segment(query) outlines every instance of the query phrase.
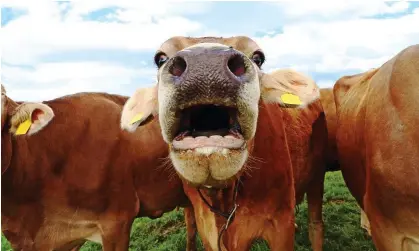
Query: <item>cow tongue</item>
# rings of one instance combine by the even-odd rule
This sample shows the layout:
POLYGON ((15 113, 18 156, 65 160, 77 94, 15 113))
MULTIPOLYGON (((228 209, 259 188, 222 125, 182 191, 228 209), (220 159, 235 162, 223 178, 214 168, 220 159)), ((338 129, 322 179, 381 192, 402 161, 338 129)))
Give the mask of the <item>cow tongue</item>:
POLYGON ((220 135, 213 135, 209 137, 205 136, 192 137, 188 136, 180 140, 173 140, 173 148, 180 150, 185 150, 198 148, 203 147, 216 147, 232 149, 237 149, 243 146, 244 142, 243 138, 231 135, 222 136, 220 135))

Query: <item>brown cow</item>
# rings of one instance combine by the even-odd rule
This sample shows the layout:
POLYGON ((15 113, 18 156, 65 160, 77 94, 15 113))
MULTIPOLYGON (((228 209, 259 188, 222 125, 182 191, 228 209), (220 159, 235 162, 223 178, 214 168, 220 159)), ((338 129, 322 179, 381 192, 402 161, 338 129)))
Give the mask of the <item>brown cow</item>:
POLYGON ((198 230, 206 250, 249 250, 254 239, 261 238, 267 240, 272 250, 294 250, 294 206, 303 199, 304 193, 308 192, 309 207, 310 233, 314 250, 322 250, 323 230, 321 211, 322 205, 325 151, 327 140, 326 125, 317 87, 313 80, 292 70, 280 70, 266 75, 259 70, 266 56, 254 41, 247 37, 216 38, 212 37, 202 38, 173 37, 164 43, 155 56, 155 62, 159 68, 158 75, 158 85, 153 89, 144 89, 137 91, 124 108, 121 124, 124 129, 132 131, 158 114, 163 136, 170 148, 170 157, 177 172, 184 182, 185 190, 194 207, 198 230), (287 109, 283 108, 291 105, 302 109, 287 109))
POLYGON ((418 107, 419 93, 419 45, 414 45, 403 50, 380 67, 361 74, 340 78, 335 85, 334 90, 338 119, 338 124, 336 135, 340 162, 342 171, 345 181, 351 192, 365 212, 370 222, 371 234, 378 251, 419 250, 419 131, 417 127, 419 123, 419 111, 418 107))
MULTIPOLYGON (((162 161, 168 154, 167 147, 161 136, 159 123, 155 121, 135 132, 135 137, 121 130, 119 124, 122 108, 128 97, 99 93, 82 93, 66 96, 39 104, 27 103, 19 105, 2 93, 2 181, 1 185, 2 215, 2 231, 15 250, 68 250, 80 247, 85 240, 91 240, 102 244, 105 251, 114 250, 128 250, 130 228, 135 217, 146 216, 153 218, 178 206, 188 206, 190 203, 183 191, 182 183, 178 177, 165 168, 162 161), (26 121, 30 124, 25 128, 19 127, 20 123, 26 121)), ((185 208, 186 222, 191 226, 188 230, 188 250, 195 250, 192 208, 185 208)))

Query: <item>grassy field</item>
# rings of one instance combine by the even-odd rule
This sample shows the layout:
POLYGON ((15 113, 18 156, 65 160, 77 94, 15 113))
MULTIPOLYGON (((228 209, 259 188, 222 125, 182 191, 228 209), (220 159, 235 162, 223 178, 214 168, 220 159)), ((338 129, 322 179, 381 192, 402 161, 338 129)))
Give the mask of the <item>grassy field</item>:
MULTIPOLYGON (((359 209, 355 201, 351 196, 344 183, 340 172, 328 173, 326 177, 324 202, 323 213, 325 225, 325 242, 324 251, 370 251, 375 250, 371 240, 365 236, 364 231, 360 227, 360 218, 359 209)), ((185 227, 183 219, 183 212, 180 210, 167 213, 162 217, 154 220, 146 218, 135 220, 131 234, 130 250, 142 250, 165 251, 185 250, 185 227)), ((311 250, 308 238, 307 225, 307 204, 303 202, 297 215, 297 223, 299 227, 299 231, 295 237, 296 245, 295 250, 300 251, 311 250)), ((261 241, 256 241, 252 248, 253 251, 260 251, 269 250, 266 244, 261 241)), ((101 250, 101 246, 93 243, 87 243, 83 246, 82 251, 92 251, 101 250)), ((11 250, 10 246, 4 236, 2 236, 2 251, 7 251, 11 250)), ((204 250, 199 242, 200 247, 199 250, 204 250)))

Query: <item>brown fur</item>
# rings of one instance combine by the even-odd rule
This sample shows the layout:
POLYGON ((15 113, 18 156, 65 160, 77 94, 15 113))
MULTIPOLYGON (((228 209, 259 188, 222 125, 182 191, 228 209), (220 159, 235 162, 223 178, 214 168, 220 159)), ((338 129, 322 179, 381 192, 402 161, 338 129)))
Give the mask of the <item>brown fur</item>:
POLYGON ((334 89, 338 118, 337 133, 337 144, 343 177, 352 194, 366 213, 370 222, 371 234, 378 251, 419 250, 419 187, 418 183, 419 171, 419 131, 416 127, 419 123, 419 112, 417 104, 419 97, 418 89, 419 77, 419 45, 414 45, 404 50, 377 69, 353 76, 347 76, 338 80, 334 89))
MULTIPOLYGON (((130 228, 135 217, 145 216, 156 218, 178 206, 188 207, 190 203, 184 193, 181 182, 165 165, 164 160, 168 155, 167 147, 161 137, 159 124, 157 120, 136 131, 134 137, 120 129, 119 124, 122 108, 128 97, 99 93, 79 93, 44 102, 54 110, 55 117, 46 128, 31 136, 12 136, 9 132, 7 123, 2 129, 2 163, 8 163, 2 176, 2 231, 15 250, 49 250, 57 248, 64 251, 73 248, 77 250, 88 237, 95 233, 101 233, 103 250, 128 250, 130 228)), ((188 224, 193 227, 188 229, 188 250, 194 250, 194 226, 193 209, 189 208, 185 212, 188 224)), ((9 118, 17 104, 9 99, 7 113, 9 118)))
MULTIPOLYGON (((239 204, 235 219, 224 235, 222 243, 223 250, 249 250, 253 241, 258 238, 263 238, 267 240, 272 250, 293 250, 294 244, 294 205, 302 201, 304 194, 308 192, 310 224, 310 238, 315 251, 322 250, 323 238, 322 207, 323 185, 325 169, 325 155, 327 139, 326 123, 320 101, 318 100, 301 109, 288 109, 280 107, 279 102, 267 104, 261 100, 256 135, 249 145, 250 156, 244 169, 245 173, 241 178, 243 184, 239 187, 237 203, 239 204)), ((200 197, 196 189, 190 186, 185 181, 184 186, 186 192, 194 207, 198 230, 206 250, 217 250, 217 237, 222 225, 225 223, 225 219, 212 213, 200 197)), ((163 44, 157 54, 163 52, 170 57, 184 48, 200 42, 215 42, 229 45, 250 57, 253 52, 260 49, 253 41, 246 37, 218 38, 190 38, 176 37, 170 39, 163 44)), ((219 190, 209 190, 204 192, 204 196, 216 207, 226 212, 232 208, 232 187, 219 190)), ((317 86, 313 85, 313 91, 317 90, 317 86)))
POLYGON ((245 36, 236 36, 227 38, 219 37, 199 37, 197 38, 176 36, 178 37, 173 37, 164 42, 160 47, 156 54, 163 52, 168 56, 171 57, 179 51, 190 46, 194 45, 198 43, 220 43, 229 46, 231 46, 237 50, 243 52, 246 56, 250 57, 253 52, 258 51, 262 51, 262 49, 251 39, 245 36))

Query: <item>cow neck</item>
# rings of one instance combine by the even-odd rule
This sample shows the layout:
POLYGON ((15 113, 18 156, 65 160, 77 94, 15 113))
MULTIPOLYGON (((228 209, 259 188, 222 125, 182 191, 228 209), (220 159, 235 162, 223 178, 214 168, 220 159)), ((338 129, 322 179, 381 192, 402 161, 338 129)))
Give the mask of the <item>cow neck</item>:
POLYGON ((289 153, 290 150, 288 144, 285 127, 290 125, 284 124, 284 114, 287 110, 278 106, 277 104, 269 104, 261 103, 260 106, 256 133, 252 143, 252 148, 249 152, 249 165, 253 165, 254 169, 249 172, 248 182, 246 182, 246 188, 249 185, 258 187, 271 185, 268 181, 279 177, 283 177, 284 174, 290 171, 292 166, 291 157, 289 153))
MULTIPOLYGON (((241 178, 243 184, 243 188, 238 199, 240 204, 243 201, 247 203, 250 202, 251 207, 264 207, 267 200, 271 200, 272 193, 271 192, 273 188, 281 190, 282 196, 287 196, 286 200, 291 199, 291 191, 283 188, 293 187, 293 181, 292 164, 285 129, 285 125, 283 121, 283 113, 287 111, 281 108, 276 104, 266 104, 261 102, 259 106, 259 113, 255 137, 249 143, 249 155, 244 172, 241 178)), ((278 210, 278 208, 272 208, 272 210, 278 210)))
POLYGON ((2 137, 1 156, 1 173, 2 175, 9 169, 11 162, 13 152, 12 149, 12 136, 9 132, 8 133, 9 129, 7 126, 2 130, 2 137))
POLYGON ((15 102, 6 96, 6 100, 5 104, 6 108, 6 112, 7 114, 5 120, 5 124, 3 127, 1 132, 2 144, 1 152, 2 160, 1 168, 2 168, 1 172, 2 176, 9 168, 11 164, 12 155, 13 153, 12 148, 13 150, 12 136, 10 132, 9 133, 10 127, 10 116, 16 108, 21 102, 15 102))
POLYGON ((221 242, 223 235, 235 218, 236 211, 238 207, 237 200, 239 185, 242 184, 240 178, 236 179, 233 185, 227 188, 222 189, 218 189, 208 188, 203 191, 199 188, 197 190, 200 196, 203 201, 213 213, 217 216, 225 218, 226 221, 224 225, 222 226, 217 239, 218 250, 221 250, 221 242))
POLYGON ((211 211, 217 215, 224 217, 226 219, 230 218, 232 213, 234 213, 235 209, 237 206, 237 201, 238 187, 240 183, 240 178, 234 182, 234 184, 228 188, 220 189, 215 189, 211 188, 202 190, 204 189, 199 188, 197 189, 200 196, 204 203, 208 206, 211 211), (204 193, 209 199, 205 198, 204 193))

